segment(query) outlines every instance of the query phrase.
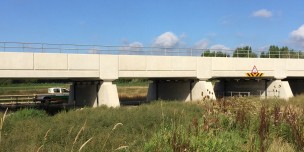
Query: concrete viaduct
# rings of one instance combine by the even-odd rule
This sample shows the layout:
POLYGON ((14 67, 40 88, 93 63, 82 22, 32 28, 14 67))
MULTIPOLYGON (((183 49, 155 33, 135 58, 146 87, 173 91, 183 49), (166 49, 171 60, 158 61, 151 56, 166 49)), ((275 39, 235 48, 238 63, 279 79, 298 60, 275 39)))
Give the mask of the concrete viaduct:
POLYGON ((149 86, 147 100, 166 99, 190 101, 197 100, 202 100, 207 98, 214 99, 218 97, 230 95, 237 93, 246 93, 246 95, 258 95, 262 97, 277 97, 287 99, 296 95, 304 92, 304 59, 284 59, 262 58, 237 58, 215 57, 163 56, 122 55, 82 54, 58 53, 36 53, 14 52, 0 52, 0 78, 13 79, 25 79, 29 78, 42 79, 68 79, 72 81, 69 102, 75 102, 76 105, 97 106, 104 105, 116 107, 120 105, 116 85, 111 82, 120 78, 147 78, 153 81, 149 86), (209 81, 213 79, 215 83, 213 84, 209 81))

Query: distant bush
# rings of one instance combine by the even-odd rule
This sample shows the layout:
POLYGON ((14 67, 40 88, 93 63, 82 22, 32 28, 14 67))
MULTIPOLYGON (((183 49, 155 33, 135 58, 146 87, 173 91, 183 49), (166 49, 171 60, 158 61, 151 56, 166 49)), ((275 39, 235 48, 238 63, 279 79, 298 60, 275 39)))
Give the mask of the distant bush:
POLYGON ((7 119, 8 121, 12 121, 12 122, 16 121, 20 121, 28 119, 41 118, 43 118, 48 117, 48 113, 47 115, 46 111, 42 110, 32 109, 24 109, 20 110, 14 113, 10 114, 8 118, 7 119))

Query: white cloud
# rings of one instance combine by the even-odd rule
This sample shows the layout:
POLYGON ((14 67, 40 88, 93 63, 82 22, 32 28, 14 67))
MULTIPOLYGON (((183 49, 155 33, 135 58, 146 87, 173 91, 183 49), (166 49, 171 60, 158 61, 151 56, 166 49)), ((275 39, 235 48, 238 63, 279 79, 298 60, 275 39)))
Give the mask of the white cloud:
POLYGON ((199 49, 207 49, 209 44, 209 41, 206 39, 202 39, 204 40, 201 40, 194 45, 194 48, 199 49))
POLYGON ((304 47, 304 24, 296 30, 292 31, 290 34, 290 39, 291 43, 297 46, 304 47))
POLYGON ((160 47, 171 48, 176 47, 178 46, 180 42, 180 38, 177 37, 174 33, 170 32, 166 32, 162 34, 156 38, 153 44, 155 46, 160 47))
POLYGON ((217 44, 210 47, 211 50, 229 50, 231 49, 225 46, 220 44, 217 44))
POLYGON ((142 43, 138 42, 133 42, 128 45, 131 47, 143 47, 144 45, 142 43))
POLYGON ((252 16, 257 17, 265 18, 269 18, 273 16, 272 12, 266 9, 262 9, 258 10, 252 13, 252 16))

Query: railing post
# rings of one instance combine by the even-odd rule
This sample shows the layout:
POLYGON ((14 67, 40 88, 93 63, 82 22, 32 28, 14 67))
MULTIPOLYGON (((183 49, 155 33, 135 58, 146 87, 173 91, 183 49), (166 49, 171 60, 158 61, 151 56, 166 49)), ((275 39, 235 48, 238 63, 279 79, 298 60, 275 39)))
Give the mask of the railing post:
POLYGON ((41 46, 41 52, 44 53, 44 43, 42 43, 41 46))

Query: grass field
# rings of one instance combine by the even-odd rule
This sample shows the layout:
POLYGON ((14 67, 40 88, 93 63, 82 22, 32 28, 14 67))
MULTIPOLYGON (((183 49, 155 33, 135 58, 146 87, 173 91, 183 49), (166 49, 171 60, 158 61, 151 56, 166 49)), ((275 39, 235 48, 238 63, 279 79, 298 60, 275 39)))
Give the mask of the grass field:
MULTIPOLYGON (((275 99, 262 100, 258 98, 229 98, 217 101, 201 101, 189 103, 174 101, 156 101, 149 104, 145 104, 138 106, 125 106, 118 108, 111 108, 103 107, 93 108, 73 109, 67 112, 63 111, 53 116, 48 115, 45 111, 30 109, 24 109, 14 113, 6 114, 0 112, 0 152, 13 151, 95 151, 199 151, 268 151, 273 152, 282 151, 304 151, 304 96, 298 96, 287 101, 275 99)), ((130 100, 137 99, 144 99, 147 92, 148 87, 146 82, 138 82, 142 85, 118 84, 118 90, 120 99, 130 100)), ((11 93, 22 88, 26 88, 22 93, 27 92, 33 92, 39 89, 45 90, 49 87, 54 87, 54 84, 48 85, 34 85, 26 87, 22 85, 11 86, 11 93)), ((68 84, 56 84, 55 86, 64 87, 68 87, 68 84)), ((4 90, 9 90, 8 87, 4 90)))
POLYGON ((25 84, 21 83, 23 84, 16 84, 4 85, 0 86, 0 95, 27 95, 32 94, 47 93, 47 89, 51 87, 58 87, 69 88, 70 84, 56 83, 37 83, 25 84))
MULTIPOLYGON (((262 100, 255 98, 229 98, 225 100, 217 101, 205 101, 194 103, 189 103, 166 101, 159 101, 134 107, 108 108, 104 107, 79 109, 66 112, 62 112, 53 116, 49 116, 43 111, 25 109, 9 115, 5 119, 0 126, 3 126, 1 131, 0 151, 102 151, 274 151, 303 151, 304 145, 304 96, 298 96, 287 102, 282 100, 275 99, 269 100, 262 100)), ((3 114, 0 115, 3 120, 3 114)))

